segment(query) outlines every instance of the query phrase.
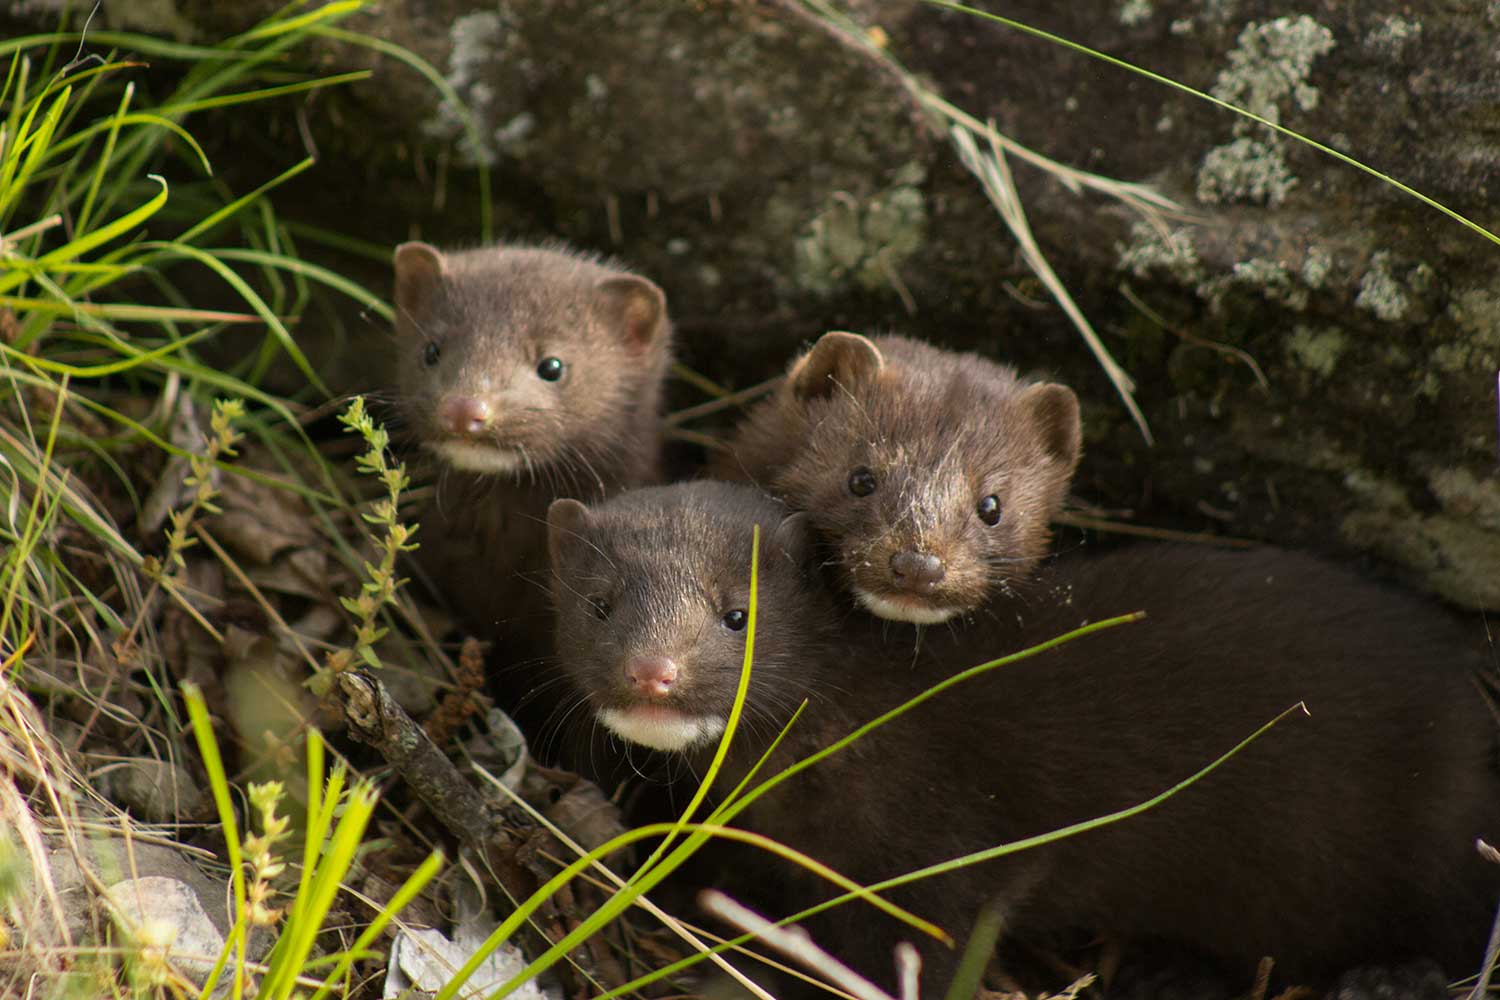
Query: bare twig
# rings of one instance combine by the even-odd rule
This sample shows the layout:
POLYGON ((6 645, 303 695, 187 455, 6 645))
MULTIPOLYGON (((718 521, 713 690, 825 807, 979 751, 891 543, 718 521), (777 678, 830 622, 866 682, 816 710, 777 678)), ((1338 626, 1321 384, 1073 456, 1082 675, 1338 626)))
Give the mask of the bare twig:
POLYGON ((483 847, 496 826, 480 795, 418 725, 394 700, 381 682, 363 670, 346 670, 336 676, 351 736, 376 748, 452 833, 471 845, 483 847))

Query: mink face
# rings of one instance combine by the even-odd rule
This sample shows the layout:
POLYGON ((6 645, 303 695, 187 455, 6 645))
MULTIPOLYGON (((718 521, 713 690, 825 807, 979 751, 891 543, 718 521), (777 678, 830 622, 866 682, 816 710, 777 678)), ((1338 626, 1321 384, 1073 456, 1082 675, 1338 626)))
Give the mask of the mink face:
POLYGON ((832 551, 832 561, 855 600, 879 617, 932 624, 979 607, 990 596, 1029 576, 1047 548, 1050 521, 1062 505, 1079 456, 1080 434, 1076 397, 1062 385, 1024 382, 1010 369, 973 355, 952 353, 899 337, 866 338, 831 332, 791 366, 786 385, 748 416, 716 471, 728 478, 751 478, 808 515, 832 551))
MULTIPOLYGON (((395 257, 400 396, 405 416, 418 442, 453 469, 600 492, 618 469, 655 468, 660 441, 656 424, 660 385, 670 358, 670 333, 663 294, 652 282, 564 250, 501 246, 445 254, 424 243, 398 246, 395 257)), ((639 482, 650 475, 626 476, 639 482)))
POLYGON ((711 744, 724 731, 741 673, 747 636, 753 527, 759 524, 758 603, 753 672, 744 725, 759 729, 762 722, 778 730, 815 680, 807 655, 833 618, 833 610, 806 577, 810 544, 802 517, 788 517, 783 506, 743 487, 706 481, 628 492, 593 510, 574 500, 555 500, 548 513, 559 662, 599 724, 624 740, 660 750, 689 751, 711 744))

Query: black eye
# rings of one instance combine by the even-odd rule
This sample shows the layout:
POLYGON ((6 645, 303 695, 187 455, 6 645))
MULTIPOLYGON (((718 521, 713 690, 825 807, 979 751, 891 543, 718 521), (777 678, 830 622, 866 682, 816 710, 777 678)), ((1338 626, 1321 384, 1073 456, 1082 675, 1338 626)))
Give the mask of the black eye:
POLYGON ((848 482, 849 491, 854 495, 862 497, 870 495, 876 490, 877 484, 876 477, 870 469, 862 466, 855 469, 851 472, 848 482))
POLYGON ((742 630, 746 627, 748 620, 748 614, 743 610, 736 609, 728 612, 722 617, 722 623, 728 628, 733 631, 738 631, 742 630))
POLYGON ((538 376, 545 381, 553 382, 557 381, 562 377, 565 367, 563 362, 555 357, 549 357, 542 360, 538 365, 536 371, 538 376))
POLYGON ((603 598, 591 598, 588 602, 591 606, 594 616, 601 621, 607 621, 613 610, 609 602, 603 598))
POLYGON ((1001 505, 997 496, 992 494, 984 497, 977 506, 977 515, 986 525, 993 526, 999 523, 1002 514, 1001 505))
POLYGON ((425 346, 423 352, 423 361, 429 367, 435 365, 440 358, 441 352, 439 345, 434 341, 428 341, 425 346))

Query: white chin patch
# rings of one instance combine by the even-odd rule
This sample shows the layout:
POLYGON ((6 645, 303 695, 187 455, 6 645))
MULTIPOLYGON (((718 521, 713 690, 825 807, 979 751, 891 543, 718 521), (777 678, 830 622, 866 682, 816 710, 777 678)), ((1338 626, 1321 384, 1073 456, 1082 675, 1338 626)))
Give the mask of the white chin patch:
POLYGON ((511 451, 459 441, 444 441, 433 445, 432 449, 454 468, 466 471, 487 474, 511 474, 520 470, 524 464, 519 455, 511 451))
POLYGON ((668 708, 653 706, 647 706, 626 710, 607 708, 599 710, 597 718, 610 730, 628 741, 663 751, 681 751, 699 743, 711 741, 722 733, 726 724, 723 718, 715 716, 689 716, 668 708))
POLYGON ((957 607, 942 608, 881 596, 856 588, 855 595, 859 603, 876 616, 886 619, 925 625, 941 623, 961 613, 962 609, 957 607))

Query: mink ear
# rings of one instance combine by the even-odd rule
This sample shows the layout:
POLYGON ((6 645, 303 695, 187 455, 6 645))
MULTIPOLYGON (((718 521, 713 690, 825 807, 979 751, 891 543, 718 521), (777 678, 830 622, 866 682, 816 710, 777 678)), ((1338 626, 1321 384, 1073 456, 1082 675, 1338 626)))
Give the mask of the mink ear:
POLYGON ((548 541, 550 560, 554 571, 560 566, 563 554, 589 526, 591 519, 590 511, 584 504, 575 499, 559 498, 550 503, 547 513, 548 541))
POLYGON ((788 377, 793 392, 798 398, 811 399, 826 397, 841 387, 848 388, 879 375, 884 365, 884 360, 878 348, 864 336, 845 332, 830 332, 824 334, 804 356, 793 364, 788 377))
POLYGON ((665 295, 659 287, 647 279, 632 274, 604 279, 597 287, 599 309, 609 329, 613 330, 626 348, 635 353, 643 352, 655 341, 662 337, 667 325, 665 295))
POLYGON ((770 533, 768 551, 777 553, 791 562, 801 571, 806 572, 813 566, 815 557, 815 539, 810 516, 805 512, 796 512, 786 516, 770 533))
POLYGON ((425 242, 414 241, 400 244, 394 252, 395 290, 395 301, 398 317, 409 317, 423 312, 441 283, 446 271, 445 261, 440 251, 425 242))
POLYGON ((1038 383, 1027 387, 1019 394, 1018 403, 1040 433, 1044 446, 1050 455, 1072 471, 1079 461, 1081 449, 1081 424, 1078 400, 1071 389, 1058 383, 1038 383))

